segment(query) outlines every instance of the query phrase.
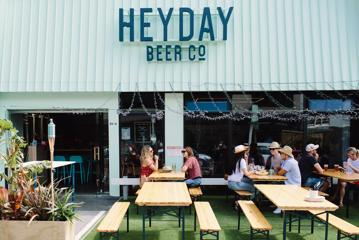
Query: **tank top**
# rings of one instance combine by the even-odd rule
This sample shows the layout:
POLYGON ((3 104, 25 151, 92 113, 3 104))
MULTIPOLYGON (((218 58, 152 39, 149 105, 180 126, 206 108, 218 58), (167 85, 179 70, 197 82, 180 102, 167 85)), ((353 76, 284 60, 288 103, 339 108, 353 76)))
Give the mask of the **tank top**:
POLYGON ((147 177, 153 173, 153 171, 149 166, 143 167, 141 165, 141 168, 140 173, 142 177, 143 175, 147 177))

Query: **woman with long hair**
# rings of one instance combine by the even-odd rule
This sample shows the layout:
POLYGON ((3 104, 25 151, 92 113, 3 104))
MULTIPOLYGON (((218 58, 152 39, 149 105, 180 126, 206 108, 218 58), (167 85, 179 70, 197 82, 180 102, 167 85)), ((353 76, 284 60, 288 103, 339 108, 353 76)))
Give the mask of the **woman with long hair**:
POLYGON ((234 151, 235 155, 235 161, 231 169, 230 168, 229 177, 226 173, 225 177, 228 181, 228 188, 234 190, 244 190, 252 192, 254 192, 254 186, 251 180, 247 177, 252 173, 248 171, 248 154, 247 156, 248 147, 243 145, 239 145, 237 146, 236 146, 234 151))
POLYGON ((148 178, 153 172, 158 170, 158 156, 153 154, 153 150, 151 146, 147 145, 144 145, 141 151, 140 162, 141 166, 140 175, 140 186, 141 188, 143 184, 148 181, 148 178))
POLYGON ((201 169, 199 163, 197 159, 194 155, 193 151, 191 147, 187 146, 182 150, 183 156, 185 161, 182 167, 182 171, 188 173, 188 180, 187 178, 185 182, 186 182, 187 186, 191 188, 199 186, 201 183, 202 176, 201 169))
MULTIPOLYGON (((359 173, 359 151, 355 147, 351 147, 347 149, 347 155, 348 157, 345 169, 345 172, 349 174, 352 173, 359 173)), ((343 202, 345 194, 346 186, 347 186, 347 182, 341 181, 339 181, 339 207, 343 207, 343 202)), ((359 182, 355 182, 352 184, 359 186, 359 182)))

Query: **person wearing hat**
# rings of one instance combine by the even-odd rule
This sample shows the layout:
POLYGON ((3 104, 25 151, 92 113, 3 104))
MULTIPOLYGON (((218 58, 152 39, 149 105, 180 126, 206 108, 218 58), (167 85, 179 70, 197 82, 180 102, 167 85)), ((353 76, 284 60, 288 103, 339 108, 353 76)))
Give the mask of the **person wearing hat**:
POLYGON ((303 186, 312 188, 324 192, 328 189, 329 185, 329 183, 316 175, 316 174, 312 172, 315 171, 319 173, 323 173, 324 171, 320 165, 318 161, 319 160, 319 156, 317 152, 319 145, 316 145, 311 143, 306 146, 305 151, 306 149, 306 154, 300 159, 299 163, 299 167, 301 172, 302 180, 302 184, 303 186))
MULTIPOLYGON (((296 185, 301 186, 301 177, 300 170, 298 164, 298 163, 294 158, 292 151, 292 148, 288 146, 285 146, 277 151, 280 153, 280 154, 283 161, 281 166, 279 169, 277 174, 283 176, 287 177, 287 179, 285 182, 286 185, 296 185)), ((281 210, 282 209, 278 208, 273 211, 273 213, 277 214, 281 214, 281 210)))
MULTIPOLYGON (((359 173, 359 150, 354 147, 349 147, 347 150, 347 155, 348 157, 345 168, 345 172, 348 174, 357 173, 359 173)), ((348 184, 346 182, 339 180, 339 188, 337 188, 335 195, 331 198, 333 201, 338 194, 339 191, 339 207, 343 207, 343 202, 345 194, 346 189, 348 184)), ((359 189, 359 182, 354 182, 350 184, 349 185, 350 188, 359 189)))
POLYGON ((279 143, 277 142, 272 142, 268 148, 269 148, 271 154, 266 161, 265 167, 267 170, 272 169, 277 169, 280 167, 282 160, 279 152, 277 151, 281 148, 279 143))
POLYGON ((235 160, 230 169, 229 174, 231 175, 225 174, 224 178, 229 181, 228 182, 228 188, 232 190, 244 190, 252 192, 254 192, 254 186, 251 180, 245 176, 248 176, 252 173, 248 171, 247 166, 248 157, 246 156, 249 148, 248 146, 240 145, 239 145, 235 147, 234 152, 235 156, 235 160))
POLYGON ((181 150, 185 161, 183 166, 182 167, 182 171, 188 173, 188 177, 185 181, 188 187, 191 188, 199 186, 201 183, 202 176, 201 169, 199 163, 197 159, 194 155, 193 151, 191 147, 188 146, 181 150))

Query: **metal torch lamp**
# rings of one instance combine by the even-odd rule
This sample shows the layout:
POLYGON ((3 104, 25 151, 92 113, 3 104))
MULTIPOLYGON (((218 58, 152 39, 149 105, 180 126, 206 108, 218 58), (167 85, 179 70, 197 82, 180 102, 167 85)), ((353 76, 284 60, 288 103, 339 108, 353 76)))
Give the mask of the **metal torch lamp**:
POLYGON ((53 165, 54 159, 54 154, 55 136, 55 124, 53 123, 53 119, 50 119, 50 121, 48 125, 48 139, 50 151, 51 172, 51 194, 52 208, 53 211, 55 203, 54 196, 54 169, 53 165))

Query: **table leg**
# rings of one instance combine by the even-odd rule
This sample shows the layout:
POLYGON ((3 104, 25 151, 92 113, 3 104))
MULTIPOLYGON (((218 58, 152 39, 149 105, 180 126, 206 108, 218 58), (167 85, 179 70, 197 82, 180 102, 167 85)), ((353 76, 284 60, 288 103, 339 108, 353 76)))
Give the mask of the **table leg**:
POLYGON ((196 232, 196 217, 197 213, 196 215, 196 210, 194 210, 194 232, 196 232))
POLYGON ((325 240, 329 239, 328 238, 328 226, 329 214, 330 213, 326 212, 326 216, 325 229, 325 240))
POLYGON ((185 211, 184 207, 179 208, 181 209, 182 219, 182 240, 186 239, 185 238, 185 211))
POLYGON ((286 213, 287 212, 283 211, 283 240, 286 240, 286 228, 287 220, 286 217, 287 219, 286 213))
POLYGON ((150 207, 147 212, 149 217, 149 227, 152 227, 152 210, 150 207))
POLYGON ((143 216, 142 221, 143 219, 142 229, 143 227, 142 236, 142 240, 145 240, 146 239, 145 230, 145 222, 147 210, 148 209, 144 206, 142 210, 143 210, 142 212, 143 216))
POLYGON ((345 200, 344 202, 346 206, 345 205, 346 211, 346 218, 349 218, 349 201, 350 189, 349 184, 348 182, 345 190, 345 200))

